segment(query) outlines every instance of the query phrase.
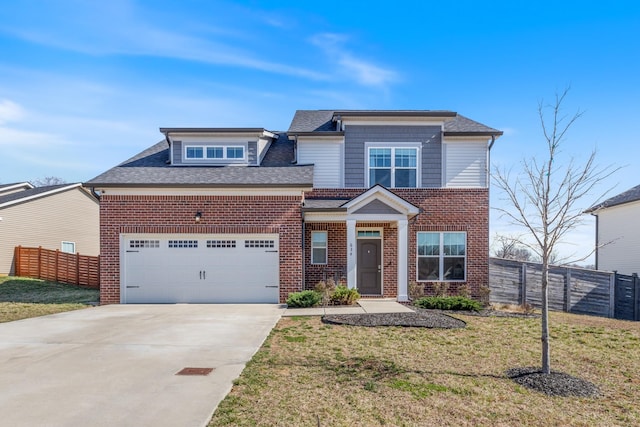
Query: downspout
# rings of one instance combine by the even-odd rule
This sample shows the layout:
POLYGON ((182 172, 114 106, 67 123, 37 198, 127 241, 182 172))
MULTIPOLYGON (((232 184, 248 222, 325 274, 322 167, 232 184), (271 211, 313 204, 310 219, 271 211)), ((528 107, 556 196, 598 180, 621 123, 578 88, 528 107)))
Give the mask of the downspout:
POLYGON ((305 272, 306 256, 305 242, 306 232, 306 226, 304 218, 304 212, 301 212, 301 216, 302 240, 301 244, 302 250, 302 289, 300 290, 304 290, 306 282, 305 272))
POLYGON ((488 206, 488 217, 489 221, 487 229, 487 241, 488 245, 487 250, 487 258, 488 262, 487 266, 488 270, 488 278, 489 282, 485 285, 488 287, 490 286, 490 280, 489 276, 491 252, 490 237, 490 224, 491 210, 490 205, 491 183, 491 174, 490 170, 491 166, 491 150, 496 140, 496 136, 491 134, 491 142, 489 143, 487 155, 487 184, 488 206))

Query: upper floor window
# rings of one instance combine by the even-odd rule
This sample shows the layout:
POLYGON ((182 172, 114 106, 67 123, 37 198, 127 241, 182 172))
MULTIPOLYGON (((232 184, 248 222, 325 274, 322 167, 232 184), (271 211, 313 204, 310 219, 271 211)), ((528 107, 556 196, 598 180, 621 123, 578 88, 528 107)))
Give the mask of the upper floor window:
POLYGON ((418 173, 418 148, 380 147, 370 147, 368 154, 368 165, 369 187, 379 184, 385 187, 398 188, 413 188, 417 187, 418 173))
POLYGON ((223 160, 227 159, 232 160, 241 160, 245 158, 245 150, 243 146, 197 146, 189 145, 185 147, 185 159, 189 160, 212 159, 223 160))

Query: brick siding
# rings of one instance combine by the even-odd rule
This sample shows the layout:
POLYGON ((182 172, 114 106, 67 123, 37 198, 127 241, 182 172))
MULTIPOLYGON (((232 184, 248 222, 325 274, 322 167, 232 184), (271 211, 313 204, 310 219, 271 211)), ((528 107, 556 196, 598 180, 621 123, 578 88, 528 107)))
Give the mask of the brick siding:
POLYGON ((103 194, 100 205, 101 266, 101 304, 120 303, 120 257, 119 241, 121 233, 179 233, 206 234, 229 233, 279 233, 280 257, 280 302, 285 302, 289 293, 302 290, 302 268, 301 239, 302 231, 300 207, 300 197, 292 196, 136 196, 103 194), (194 223, 195 212, 202 212, 202 220, 198 223, 194 223))
MULTIPOLYGON (((473 297, 480 297, 480 287, 488 286, 489 278, 489 195, 487 189, 390 189, 393 193, 420 208, 422 212, 414 219, 409 221, 409 281, 417 281, 417 263, 416 256, 418 231, 463 231, 467 233, 467 269, 465 282, 451 282, 449 288, 450 293, 455 293, 460 286, 467 285, 473 297)), ((323 267, 330 272, 341 268, 346 271, 346 224, 316 223, 306 225, 305 247, 310 248, 310 230, 329 229, 329 263, 325 266, 309 266, 310 249, 305 250, 305 288, 312 288, 323 275, 323 267)), ((397 229, 391 228, 389 224, 374 224, 384 227, 383 254, 384 258, 383 289, 384 297, 396 297, 398 288, 397 277, 397 229)), ((361 194, 368 189, 315 189, 305 195, 305 199, 330 198, 350 199, 361 194)), ((422 282, 427 295, 434 294, 433 282, 422 282)), ((358 227, 375 225, 358 223, 358 227)))

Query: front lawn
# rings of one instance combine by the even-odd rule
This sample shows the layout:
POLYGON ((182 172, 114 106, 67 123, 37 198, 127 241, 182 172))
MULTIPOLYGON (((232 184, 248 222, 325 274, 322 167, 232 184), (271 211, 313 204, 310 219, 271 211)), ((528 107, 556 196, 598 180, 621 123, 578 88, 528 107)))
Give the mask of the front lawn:
POLYGON ((99 297, 99 290, 81 288, 76 286, 28 278, 12 277, 0 277, 0 322, 5 322, 84 308, 97 304, 99 297))
POLYGON ((455 315, 468 323, 465 329, 442 330, 419 328, 385 327, 373 328, 322 324, 318 317, 283 318, 247 366, 229 394, 220 404, 209 426, 233 425, 342 426, 401 425, 412 426, 448 425, 457 426, 495 425, 560 425, 591 426, 640 425, 640 410, 638 392, 640 388, 640 323, 558 313, 551 313, 551 344, 552 368, 594 382, 603 394, 597 399, 550 397, 524 388, 506 377, 505 373, 509 368, 540 365, 540 318, 491 318, 455 315))

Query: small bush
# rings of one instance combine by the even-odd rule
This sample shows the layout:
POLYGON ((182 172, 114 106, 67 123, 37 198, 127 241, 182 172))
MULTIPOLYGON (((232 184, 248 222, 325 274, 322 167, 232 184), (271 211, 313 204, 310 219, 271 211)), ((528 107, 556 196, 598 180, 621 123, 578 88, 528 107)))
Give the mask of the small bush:
POLYGON ((306 290, 304 291, 291 293, 288 298, 286 302, 289 307, 300 308, 311 307, 315 306, 319 303, 321 299, 321 295, 317 292, 312 290, 306 290))
POLYGON ((408 288, 409 296, 410 300, 414 301, 424 296, 424 284, 415 282, 416 281, 410 281, 409 284, 408 288))
POLYGON ((491 291, 490 287, 485 285, 481 285, 479 289, 480 299, 481 303, 485 306, 488 306, 490 303, 490 295, 491 291))
POLYGON ((453 310, 458 310, 479 311, 482 307, 479 302, 469 298, 457 296, 455 297, 424 297, 414 301, 414 305, 421 308, 428 309, 453 310))
POLYGON ((433 287, 435 295, 435 296, 440 297, 446 297, 448 293, 449 283, 445 282, 433 282, 433 287))
POLYGON ((337 305, 351 305, 355 303, 360 297, 360 295, 356 289, 350 289, 345 286, 341 285, 337 286, 331 295, 330 300, 332 304, 337 305))
POLYGON ((319 282, 315 287, 315 291, 321 295, 322 305, 326 305, 330 302, 330 298, 336 287, 336 284, 333 278, 330 278, 325 281, 323 280, 319 282))
POLYGON ((464 285, 459 286, 457 290, 457 296, 469 298, 471 295, 470 289, 468 285, 466 284, 462 284, 464 285))

